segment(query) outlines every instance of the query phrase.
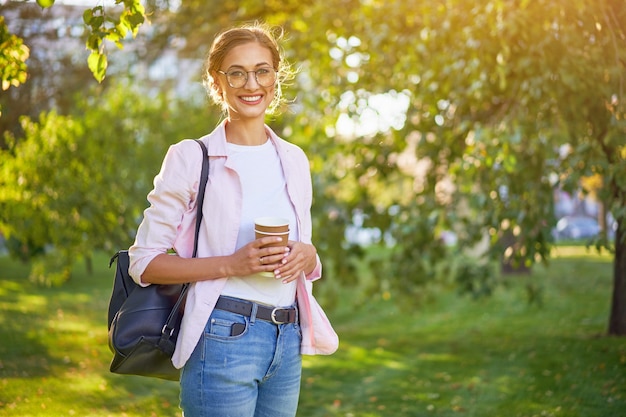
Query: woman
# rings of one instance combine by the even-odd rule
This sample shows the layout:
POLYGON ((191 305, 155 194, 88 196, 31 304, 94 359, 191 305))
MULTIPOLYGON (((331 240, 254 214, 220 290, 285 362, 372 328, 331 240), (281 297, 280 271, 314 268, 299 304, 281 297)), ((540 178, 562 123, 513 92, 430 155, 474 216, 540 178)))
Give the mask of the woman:
POLYGON ((289 68, 282 58, 277 41, 268 29, 256 25, 226 30, 215 39, 205 63, 204 80, 209 95, 228 115, 212 133, 201 138, 207 147, 210 160, 209 178, 203 208, 203 224, 198 240, 198 257, 191 259, 194 236, 194 211, 203 156, 194 140, 184 140, 170 147, 148 197, 150 204, 139 227, 134 245, 130 249, 130 273, 140 285, 191 282, 183 320, 173 359, 174 366, 181 368, 181 407, 185 417, 256 416, 283 417, 296 415, 301 373, 301 354, 331 354, 338 346, 337 336, 312 294, 312 281, 321 277, 321 265, 311 238, 311 216, 312 188, 308 160, 302 150, 278 137, 264 122, 266 113, 274 109, 281 100, 280 82, 289 74, 289 68), (289 245, 280 247, 265 246, 281 238, 265 237, 255 240, 253 219, 262 216, 278 216, 290 219, 289 245), (264 277, 263 272, 273 272, 274 278, 264 277), (167 254, 172 247, 177 255, 167 254))

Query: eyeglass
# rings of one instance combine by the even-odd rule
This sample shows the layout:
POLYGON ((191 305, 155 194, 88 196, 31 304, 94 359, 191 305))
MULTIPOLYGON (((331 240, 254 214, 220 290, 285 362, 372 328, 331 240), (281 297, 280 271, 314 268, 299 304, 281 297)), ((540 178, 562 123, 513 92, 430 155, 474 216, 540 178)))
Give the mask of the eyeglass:
POLYGON ((253 71, 247 71, 239 69, 234 69, 227 72, 221 71, 216 71, 226 76, 228 84, 233 88, 242 88, 247 82, 249 73, 255 73, 255 78, 258 84, 263 87, 271 87, 276 81, 276 71, 272 68, 268 67, 264 67, 253 71))

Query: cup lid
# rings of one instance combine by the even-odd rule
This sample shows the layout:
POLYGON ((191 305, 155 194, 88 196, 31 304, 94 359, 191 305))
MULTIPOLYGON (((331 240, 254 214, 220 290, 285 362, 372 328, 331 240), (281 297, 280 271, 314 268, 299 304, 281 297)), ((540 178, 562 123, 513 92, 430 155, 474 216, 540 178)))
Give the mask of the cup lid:
POLYGON ((259 230, 255 228, 254 231, 266 235, 282 235, 289 234, 289 230, 285 231, 277 232, 271 232, 259 230))
POLYGON ((289 225, 289 220, 285 218, 279 217, 259 217, 254 219, 254 223, 257 225, 265 226, 274 227, 289 225))

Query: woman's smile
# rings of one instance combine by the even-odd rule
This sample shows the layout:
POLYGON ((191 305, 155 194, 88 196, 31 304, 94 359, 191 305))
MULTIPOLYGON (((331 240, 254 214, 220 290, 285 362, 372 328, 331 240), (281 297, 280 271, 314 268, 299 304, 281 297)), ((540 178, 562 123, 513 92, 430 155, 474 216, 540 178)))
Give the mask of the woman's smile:
POLYGON ((225 57, 222 65, 223 69, 218 79, 223 92, 223 99, 227 104, 230 119, 245 119, 249 120, 256 119, 264 121, 266 111, 274 98, 275 90, 275 84, 264 86, 259 84, 256 71, 265 68, 272 68, 272 56, 270 50, 256 42, 250 42, 233 47, 225 57), (245 73, 245 83, 237 88, 230 86, 226 73, 230 71, 245 73))
POLYGON ((250 104, 257 104, 262 101, 263 96, 261 95, 256 95, 252 96, 240 96, 240 99, 250 104))

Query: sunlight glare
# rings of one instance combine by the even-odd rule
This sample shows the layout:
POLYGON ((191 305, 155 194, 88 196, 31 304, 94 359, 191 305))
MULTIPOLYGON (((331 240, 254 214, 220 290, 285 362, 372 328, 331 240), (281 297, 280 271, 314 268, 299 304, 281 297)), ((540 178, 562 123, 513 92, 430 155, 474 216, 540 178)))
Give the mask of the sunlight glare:
POLYGON ((406 115, 409 105, 409 96, 404 93, 398 93, 394 91, 389 93, 372 95, 366 100, 362 100, 357 98, 354 93, 350 92, 343 95, 339 105, 340 109, 344 110, 338 118, 336 124, 336 130, 338 135, 346 137, 365 136, 387 131, 391 129, 399 130, 403 127, 406 121, 406 115), (357 113, 352 116, 347 113, 357 113), (354 106, 358 109, 353 110, 354 106))

